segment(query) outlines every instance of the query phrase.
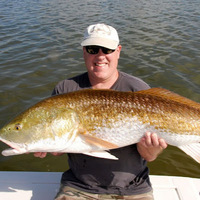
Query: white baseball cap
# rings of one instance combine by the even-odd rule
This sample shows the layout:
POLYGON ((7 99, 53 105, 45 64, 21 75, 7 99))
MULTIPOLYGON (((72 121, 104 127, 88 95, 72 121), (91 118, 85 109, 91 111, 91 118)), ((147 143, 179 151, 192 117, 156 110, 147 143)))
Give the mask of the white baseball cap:
POLYGON ((119 44, 119 38, 116 29, 108 25, 104 24, 93 24, 95 25, 90 25, 86 30, 84 34, 84 38, 81 44, 81 46, 89 46, 93 45, 105 47, 111 49, 116 49, 119 44))

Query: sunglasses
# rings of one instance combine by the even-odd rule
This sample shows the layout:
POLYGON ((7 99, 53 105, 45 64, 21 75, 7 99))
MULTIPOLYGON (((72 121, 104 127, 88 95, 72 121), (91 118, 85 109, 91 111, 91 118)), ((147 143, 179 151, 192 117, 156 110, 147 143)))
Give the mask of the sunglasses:
POLYGON ((114 52, 116 50, 109 49, 104 47, 98 46, 85 46, 87 53, 92 54, 98 54, 100 49, 101 49, 104 54, 110 54, 114 52))

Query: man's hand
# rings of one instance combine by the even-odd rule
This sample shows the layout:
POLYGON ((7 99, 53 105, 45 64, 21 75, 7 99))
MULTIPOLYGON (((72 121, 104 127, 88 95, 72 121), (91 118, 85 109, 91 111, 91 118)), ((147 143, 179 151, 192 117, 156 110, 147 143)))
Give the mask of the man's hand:
MULTIPOLYGON (((34 156, 37 157, 42 158, 46 157, 47 153, 45 152, 38 152, 34 153, 34 156)), ((50 153, 55 156, 59 156, 63 154, 64 153, 60 153, 52 152, 54 153, 50 153)))
POLYGON ((137 143, 137 147, 138 151, 142 157, 146 160, 150 162, 151 161, 155 160, 160 153, 165 149, 166 149, 168 145, 167 144, 164 139, 158 137, 156 133, 153 133, 147 132, 143 138, 142 137, 139 143, 137 143))

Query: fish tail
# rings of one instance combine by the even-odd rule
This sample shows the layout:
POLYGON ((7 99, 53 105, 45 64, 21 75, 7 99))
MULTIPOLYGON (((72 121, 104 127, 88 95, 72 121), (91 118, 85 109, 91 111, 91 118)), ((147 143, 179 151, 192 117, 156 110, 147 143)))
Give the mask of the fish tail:
POLYGON ((194 159, 196 161, 200 164, 200 143, 194 143, 192 144, 181 146, 179 148, 194 159))

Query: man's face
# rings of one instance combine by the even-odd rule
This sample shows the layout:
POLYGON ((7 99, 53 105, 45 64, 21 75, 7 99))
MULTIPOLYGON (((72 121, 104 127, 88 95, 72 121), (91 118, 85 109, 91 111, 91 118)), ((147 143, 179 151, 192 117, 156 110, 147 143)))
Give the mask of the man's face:
POLYGON ((116 75, 117 72, 118 60, 120 56, 121 46, 120 44, 115 51, 109 54, 104 54, 100 48, 99 51, 97 54, 90 54, 87 52, 85 47, 83 47, 83 53, 86 66, 87 70, 88 70, 89 78, 97 81, 104 81, 108 79, 113 75, 116 75))

